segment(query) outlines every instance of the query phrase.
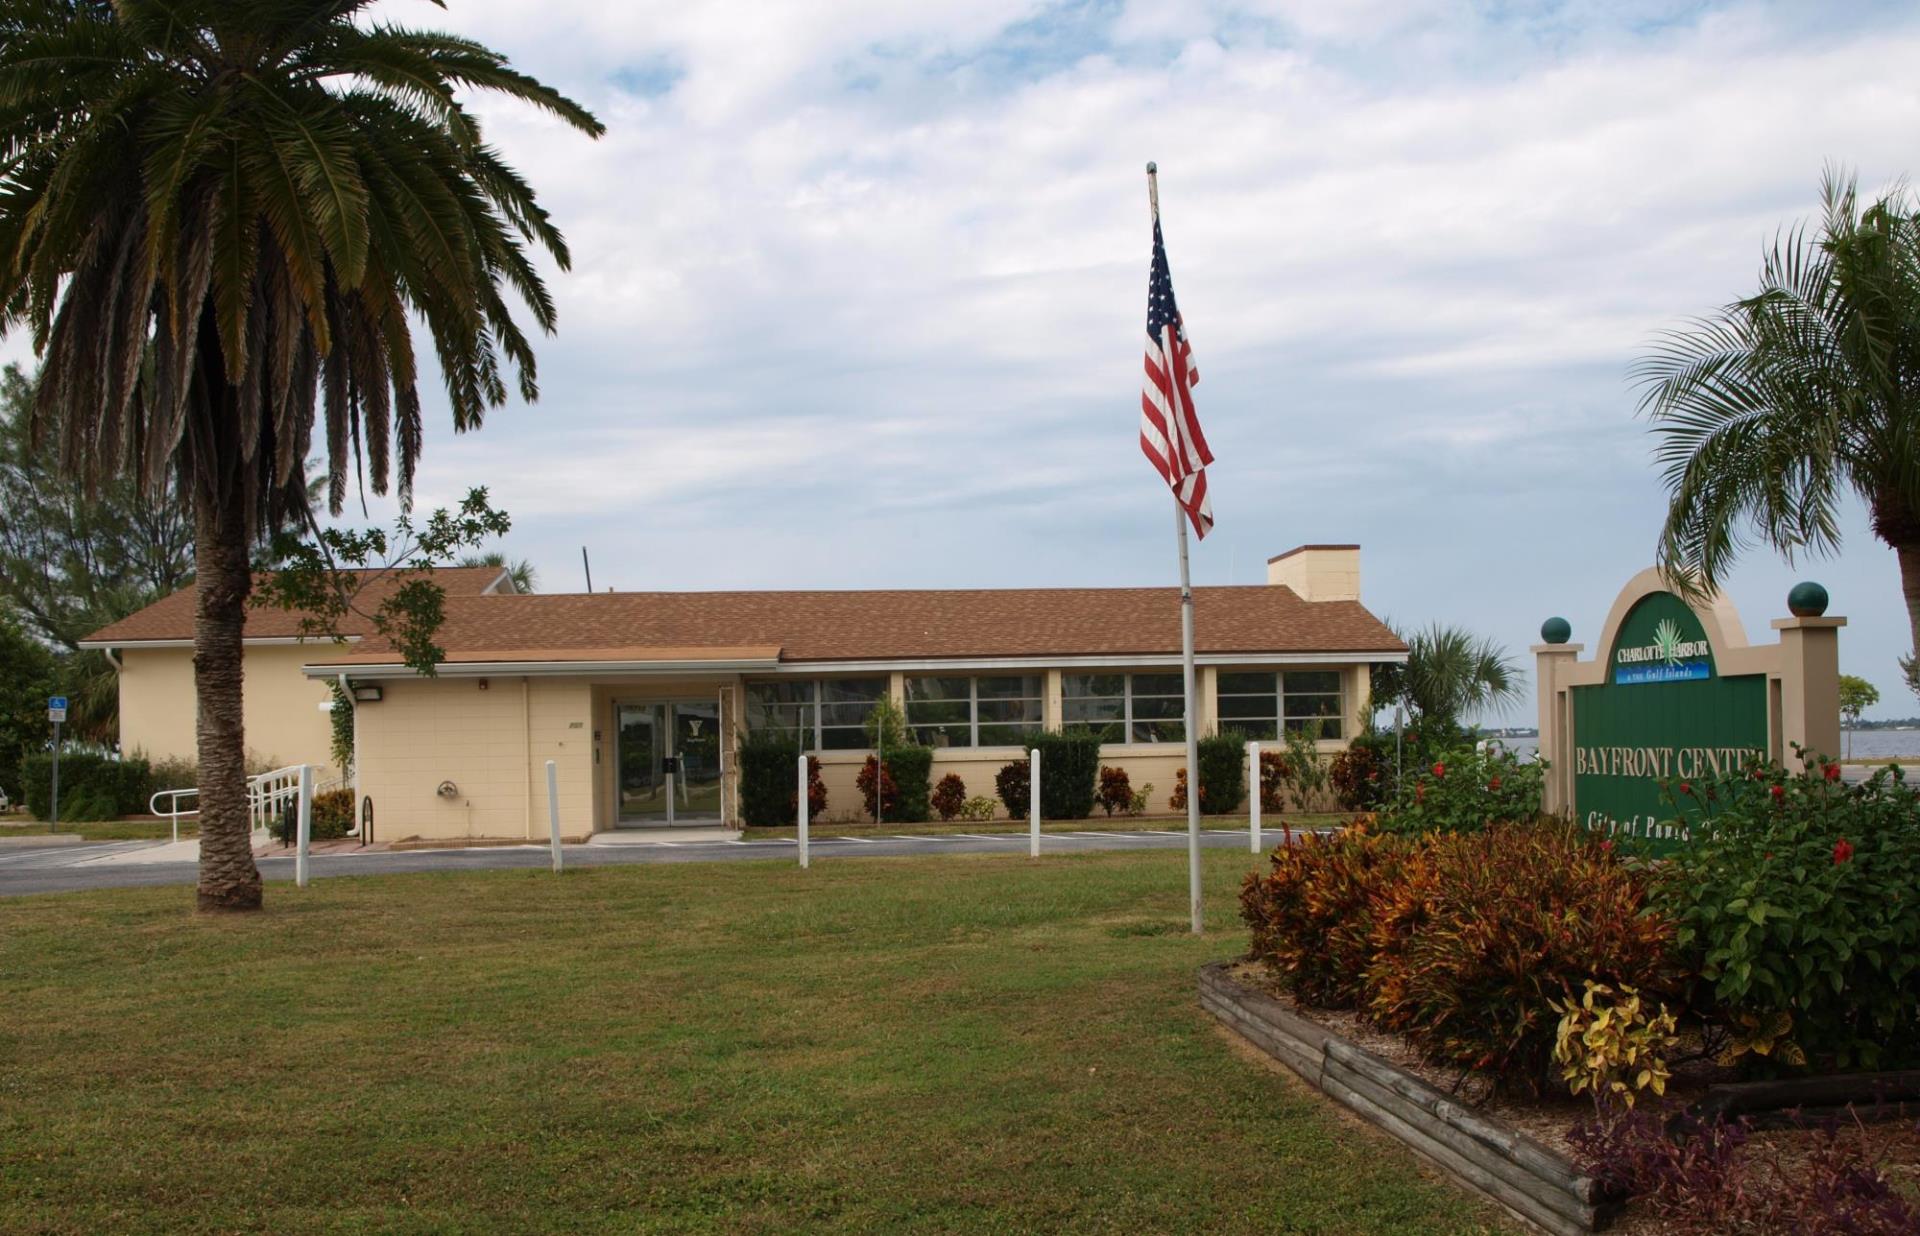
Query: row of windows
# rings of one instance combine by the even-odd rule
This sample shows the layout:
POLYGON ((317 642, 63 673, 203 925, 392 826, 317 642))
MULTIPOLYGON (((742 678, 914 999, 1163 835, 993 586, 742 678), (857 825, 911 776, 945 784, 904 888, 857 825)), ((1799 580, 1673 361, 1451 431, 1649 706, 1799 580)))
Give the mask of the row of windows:
POLYGON ((1025 737, 1044 729, 1043 677, 1039 675, 906 677, 906 722, 917 743, 938 748, 956 748, 1019 745, 1025 737))
MULTIPOLYGON (((910 676, 906 678, 906 722, 917 743, 938 748, 1016 746, 1044 728, 1044 677, 1032 674, 984 676, 910 676)), ((1341 674, 1337 671, 1222 672, 1218 678, 1219 728, 1253 740, 1275 740, 1283 730, 1331 740, 1343 737, 1344 705, 1341 674)), ((876 703, 887 695, 887 678, 760 681, 746 686, 746 723, 750 729, 778 731, 810 750, 858 750, 867 746, 865 725, 876 703)), ((1171 743, 1184 741, 1184 688, 1180 673, 1062 674, 1062 724, 1064 729, 1097 732, 1106 742, 1171 743)))

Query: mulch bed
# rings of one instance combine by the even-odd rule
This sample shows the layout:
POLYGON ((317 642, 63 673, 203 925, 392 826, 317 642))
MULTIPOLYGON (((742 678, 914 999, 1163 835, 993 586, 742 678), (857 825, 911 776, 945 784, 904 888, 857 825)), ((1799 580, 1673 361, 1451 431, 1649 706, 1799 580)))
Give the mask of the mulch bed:
MULTIPOLYGON (((1306 1007, 1278 985, 1265 965, 1246 959, 1227 968, 1224 975, 1241 986, 1266 994, 1298 1014, 1413 1075, 1489 1117, 1508 1124, 1560 1156, 1576 1158, 1567 1136, 1575 1124, 1592 1112, 1591 1102, 1583 1097, 1548 1094, 1537 1099, 1495 1091, 1489 1080, 1425 1060, 1404 1037, 1377 1029, 1351 1011, 1306 1007)), ((1867 1123, 1845 1135, 1860 1137, 1881 1162, 1888 1177, 1903 1191, 1920 1198, 1920 1124, 1908 1119, 1867 1123)), ((1820 1128, 1756 1129, 1745 1152, 1790 1177, 1823 1138, 1820 1128)), ((1666 1091, 1669 1100, 1690 1104, 1705 1099, 1709 1085, 1740 1080, 1737 1070, 1702 1060, 1677 1066, 1666 1091)), ((1681 1230, 1643 1213, 1643 1207, 1632 1204, 1608 1230, 1631 1236, 1661 1236, 1681 1230)))

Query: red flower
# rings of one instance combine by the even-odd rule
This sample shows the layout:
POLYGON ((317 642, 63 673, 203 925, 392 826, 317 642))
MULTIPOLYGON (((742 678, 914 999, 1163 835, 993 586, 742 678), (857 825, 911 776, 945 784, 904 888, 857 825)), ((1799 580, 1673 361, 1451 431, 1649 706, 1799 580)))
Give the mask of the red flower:
POLYGON ((1437 778, 1443 778, 1445 774, 1445 766, 1443 762, 1436 762, 1432 768, 1433 775, 1437 778))
POLYGON ((1605 839, 1600 842, 1599 848, 1606 853, 1611 853, 1614 847, 1614 843, 1612 839, 1605 839))
POLYGON ((1782 786, 1778 785, 1774 785, 1770 787, 1769 791, 1776 804, 1784 799, 1784 790, 1782 786))
POLYGON ((1678 790, 1681 795, 1691 795, 1692 791, 1690 784, 1684 781, 1679 785, 1678 790))
POLYGON ((1836 763, 1829 763, 1824 766, 1823 771, 1827 782, 1835 782, 1840 780, 1842 771, 1840 766, 1836 763))
POLYGON ((1501 786, 1501 778, 1497 775, 1491 778, 1488 786, 1489 790, 1498 791, 1501 786))
POLYGON ((1836 866, 1849 862, 1854 852, 1854 848, 1846 838, 1842 837, 1836 842, 1833 852, 1833 860, 1836 866))

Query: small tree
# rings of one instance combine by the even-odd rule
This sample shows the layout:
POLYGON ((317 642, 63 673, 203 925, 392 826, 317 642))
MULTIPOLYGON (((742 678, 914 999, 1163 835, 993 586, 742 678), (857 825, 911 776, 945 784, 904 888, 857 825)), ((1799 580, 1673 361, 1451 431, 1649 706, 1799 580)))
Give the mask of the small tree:
POLYGON ((1878 704, 1881 699, 1877 690, 1869 681, 1854 675, 1841 674, 1839 678, 1839 710, 1847 729, 1846 744, 1846 756, 1851 759, 1852 734, 1865 710, 1878 704))

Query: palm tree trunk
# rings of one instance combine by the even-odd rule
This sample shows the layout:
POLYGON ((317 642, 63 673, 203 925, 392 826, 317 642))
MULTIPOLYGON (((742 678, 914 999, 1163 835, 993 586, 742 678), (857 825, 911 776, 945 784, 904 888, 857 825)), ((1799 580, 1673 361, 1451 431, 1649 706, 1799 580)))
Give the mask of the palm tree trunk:
MULTIPOLYGON (((1901 573, 1904 597, 1909 616, 1912 656, 1920 660, 1920 536, 1893 543, 1901 573)), ((1920 684, 1916 684, 1916 690, 1920 690, 1920 684)))
POLYGON ((200 844, 198 907, 203 911, 255 911, 262 906, 262 882, 252 854, 243 717, 243 627, 251 583, 243 487, 199 481, 195 495, 195 540, 197 597, 194 654, 199 772, 200 844))

